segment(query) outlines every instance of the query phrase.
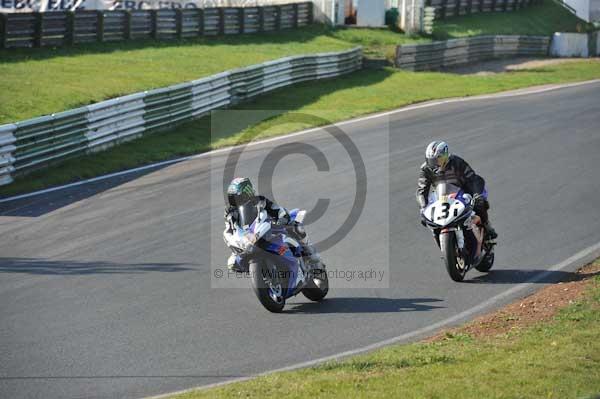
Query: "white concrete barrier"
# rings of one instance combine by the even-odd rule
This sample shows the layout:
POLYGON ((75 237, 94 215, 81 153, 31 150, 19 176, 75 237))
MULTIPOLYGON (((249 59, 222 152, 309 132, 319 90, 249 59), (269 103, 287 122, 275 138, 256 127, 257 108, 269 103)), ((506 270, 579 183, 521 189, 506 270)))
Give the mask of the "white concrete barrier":
POLYGON ((584 33, 568 33, 556 32, 553 36, 550 48, 550 55, 556 57, 582 57, 587 58, 589 55, 588 38, 588 34, 584 33))

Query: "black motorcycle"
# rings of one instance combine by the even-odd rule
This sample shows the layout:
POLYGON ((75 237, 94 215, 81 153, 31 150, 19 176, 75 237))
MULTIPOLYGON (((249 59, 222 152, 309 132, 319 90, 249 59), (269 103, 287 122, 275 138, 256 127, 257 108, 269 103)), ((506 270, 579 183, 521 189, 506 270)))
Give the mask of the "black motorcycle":
POLYGON ((453 280, 459 282, 463 280, 465 275, 469 269, 474 268, 481 272, 487 272, 492 268, 494 261, 494 250, 495 242, 485 240, 485 231, 480 218, 473 210, 473 197, 456 186, 445 182, 439 182, 432 192, 434 200, 426 207, 421 215, 423 224, 433 231, 436 242, 442 253, 442 258, 448 273, 453 280))

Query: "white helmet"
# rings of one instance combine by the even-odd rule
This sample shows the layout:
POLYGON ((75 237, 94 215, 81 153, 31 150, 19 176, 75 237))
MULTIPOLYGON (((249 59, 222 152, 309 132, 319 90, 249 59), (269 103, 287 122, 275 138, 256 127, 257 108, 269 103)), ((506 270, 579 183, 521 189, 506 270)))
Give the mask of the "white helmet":
POLYGON ((427 165, 435 171, 443 171, 446 167, 448 163, 449 159, 449 151, 448 144, 443 141, 432 141, 427 147, 425 155, 427 165))

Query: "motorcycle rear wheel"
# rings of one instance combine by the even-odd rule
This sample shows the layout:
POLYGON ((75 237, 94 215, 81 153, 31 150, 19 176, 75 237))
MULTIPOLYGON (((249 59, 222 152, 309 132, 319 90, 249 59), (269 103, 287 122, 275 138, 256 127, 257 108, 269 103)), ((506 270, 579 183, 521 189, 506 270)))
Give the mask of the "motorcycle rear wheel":
POLYGON ((461 269, 458 263, 457 248, 455 235, 452 231, 452 233, 448 233, 440 234, 440 243, 443 250, 443 258, 446 269, 449 275, 453 281, 459 282, 463 281, 467 269, 466 266, 461 269))
POLYGON ((310 273, 316 273, 309 279, 308 286, 302 290, 302 294, 308 299, 312 301, 318 302, 324 299, 327 294, 329 289, 329 285, 328 280, 327 271, 323 269, 324 270, 316 270, 310 273))
POLYGON ((285 305, 285 299, 282 295, 282 285, 264 261, 250 262, 249 268, 252 278, 252 287, 260 303, 269 311, 275 313, 281 313, 285 305))

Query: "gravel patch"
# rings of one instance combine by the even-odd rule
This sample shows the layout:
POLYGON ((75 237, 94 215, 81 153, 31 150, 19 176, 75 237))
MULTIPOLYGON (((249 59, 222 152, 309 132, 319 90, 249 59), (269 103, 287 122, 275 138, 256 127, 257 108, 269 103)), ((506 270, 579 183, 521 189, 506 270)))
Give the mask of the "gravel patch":
MULTIPOLYGON (((470 75, 491 75, 500 73, 534 69, 551 65, 573 62, 584 60, 581 58, 547 58, 517 57, 519 58, 497 59, 471 64, 453 67, 443 68, 441 72, 470 75)), ((600 59, 596 58, 593 61, 600 62, 600 59)))

